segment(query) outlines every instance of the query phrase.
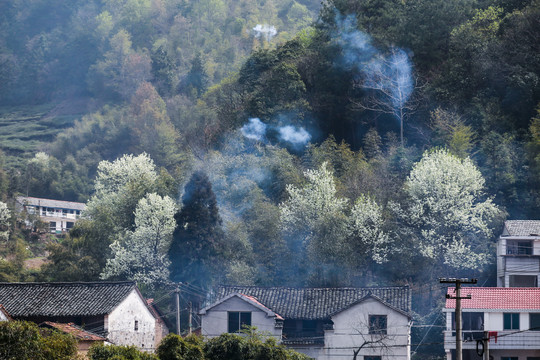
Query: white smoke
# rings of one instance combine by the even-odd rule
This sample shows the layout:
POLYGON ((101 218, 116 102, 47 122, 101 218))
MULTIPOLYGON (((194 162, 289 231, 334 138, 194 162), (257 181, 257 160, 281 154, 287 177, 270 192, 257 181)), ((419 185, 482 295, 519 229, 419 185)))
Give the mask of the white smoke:
POLYGON ((284 141, 288 142, 295 146, 307 144, 311 139, 311 135, 302 127, 298 128, 290 125, 287 125, 279 128, 280 139, 284 141))
POLYGON ((266 142, 267 140, 267 130, 271 128, 271 131, 277 131, 279 141, 288 143, 298 149, 306 145, 312 138, 311 134, 304 128, 291 125, 287 125, 279 127, 265 124, 258 118, 250 118, 248 123, 241 127, 240 130, 243 136, 252 140, 266 142))
POLYGON ((244 125, 241 129, 242 134, 247 138, 254 140, 261 141, 265 138, 267 125, 261 122, 259 118, 250 118, 248 123, 244 125))
POLYGON ((276 30, 275 26, 266 24, 257 24, 253 29, 255 38, 260 38, 264 37, 264 39, 268 42, 277 34, 277 30, 276 30))

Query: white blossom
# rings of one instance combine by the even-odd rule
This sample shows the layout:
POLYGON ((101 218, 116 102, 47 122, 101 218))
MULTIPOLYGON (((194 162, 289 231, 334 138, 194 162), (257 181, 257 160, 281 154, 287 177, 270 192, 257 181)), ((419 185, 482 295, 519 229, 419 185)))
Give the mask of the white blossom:
POLYGON ((0 240, 8 240, 9 236, 9 229, 8 231, 9 223, 9 219, 11 215, 10 211, 6 203, 2 202, 0 202, 0 240))
POLYGON ((135 211, 135 230, 126 232, 124 238, 111 243, 113 257, 107 261, 106 268, 101 275, 102 279, 118 276, 124 276, 129 279, 148 284, 159 282, 166 282, 169 276, 168 268, 170 264, 167 255, 172 239, 172 234, 176 226, 174 215, 177 209, 174 200, 167 196, 162 197, 152 192, 140 200, 135 211))
POLYGON ((486 264, 487 241, 492 235, 490 224, 500 211, 491 199, 484 199, 484 180, 481 174, 470 159, 461 159, 451 154, 446 150, 437 150, 430 152, 426 152, 421 160, 413 168, 405 183, 405 190, 409 197, 407 210, 403 214, 408 226, 420 230, 419 251, 423 256, 433 259, 442 258, 446 264, 456 268, 479 268, 486 264))

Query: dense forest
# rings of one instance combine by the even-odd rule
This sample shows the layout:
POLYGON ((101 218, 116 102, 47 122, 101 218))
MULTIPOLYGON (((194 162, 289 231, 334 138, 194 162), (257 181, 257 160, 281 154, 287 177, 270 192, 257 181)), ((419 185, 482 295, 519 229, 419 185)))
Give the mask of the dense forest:
MULTIPOLYGON (((434 324, 440 321, 440 276, 475 276, 483 286, 495 284, 495 242, 505 219, 538 219, 540 198, 540 0, 325 0, 322 4, 314 0, 73 0, 14 0, 0 3, 0 227, 1 246, 0 277, 1 281, 87 281, 103 279, 136 279, 148 294, 165 296, 172 281, 189 284, 188 295, 195 298, 216 284, 279 286, 368 286, 409 284, 413 290, 417 324, 434 324), (65 238, 48 237, 38 221, 16 211, 13 198, 22 195, 88 203, 85 215, 65 238)), ((440 352, 424 345, 412 350, 423 355, 440 352)), ((418 340, 426 338, 424 327, 412 334, 418 340)))

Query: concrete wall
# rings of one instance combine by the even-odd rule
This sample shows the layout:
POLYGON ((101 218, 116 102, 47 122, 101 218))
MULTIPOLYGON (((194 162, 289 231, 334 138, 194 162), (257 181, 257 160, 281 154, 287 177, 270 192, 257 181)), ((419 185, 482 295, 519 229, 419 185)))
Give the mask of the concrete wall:
POLYGON ((374 299, 368 299, 332 317, 334 324, 334 330, 325 331, 325 345, 319 360, 335 360, 353 356, 353 348, 358 348, 364 343, 370 341, 376 341, 371 348, 367 347, 361 350, 357 359, 361 359, 365 356, 380 356, 384 359, 410 359, 410 325, 408 317, 374 299), (369 315, 387 315, 387 335, 369 334, 369 315))
POLYGON ((507 241, 522 240, 532 241, 533 247, 533 255, 540 256, 540 240, 536 237, 506 237, 500 236, 497 246, 497 287, 510 287, 510 275, 533 275, 537 276, 537 282, 540 286, 540 260, 536 258, 525 255, 526 256, 505 256, 507 251, 507 241))
POLYGON ((133 345, 143 350, 153 352, 156 347, 155 339, 156 333, 156 320, 146 306, 143 300, 134 289, 119 306, 115 309, 106 317, 105 328, 108 332, 108 339, 113 343, 117 345, 133 345), (138 329, 135 331, 135 321, 138 321, 138 329))
POLYGON ((282 332, 282 328, 276 328, 274 316, 270 317, 261 309, 243 300, 238 297, 234 296, 212 308, 207 310, 206 314, 201 315, 201 330, 203 336, 211 337, 215 337, 228 332, 228 312, 251 312, 251 316, 252 326, 256 327, 258 331, 269 335, 276 338, 278 341, 281 340, 282 332))

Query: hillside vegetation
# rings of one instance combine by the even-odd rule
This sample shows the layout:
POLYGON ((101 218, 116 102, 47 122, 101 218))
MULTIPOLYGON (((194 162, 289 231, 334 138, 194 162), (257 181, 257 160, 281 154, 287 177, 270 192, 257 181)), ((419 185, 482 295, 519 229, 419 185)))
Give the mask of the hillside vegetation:
POLYGON ((62 1, 26 0, 0 3, 0 133, 1 145, 0 192, 5 208, 0 207, 0 221, 4 238, 0 275, 7 280, 69 281, 107 279, 134 279, 153 295, 165 293, 170 280, 192 284, 192 300, 216 283, 279 286, 352 286, 410 284, 419 295, 415 302, 418 321, 431 324, 437 319, 438 276, 476 276, 486 285, 494 284, 495 242, 505 219, 538 219, 540 196, 540 0, 324 0, 272 0, 250 1, 214 0, 124 0, 62 1), (88 202, 87 215, 66 238, 46 238, 37 226, 27 228, 12 204, 16 194, 88 202), (47 255, 48 262, 39 269, 25 269, 25 258, 47 255))

